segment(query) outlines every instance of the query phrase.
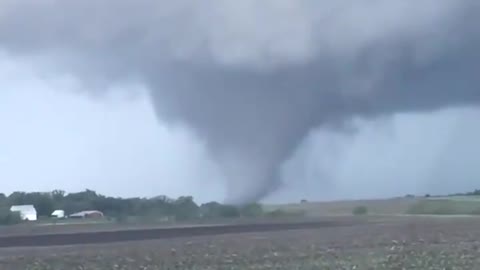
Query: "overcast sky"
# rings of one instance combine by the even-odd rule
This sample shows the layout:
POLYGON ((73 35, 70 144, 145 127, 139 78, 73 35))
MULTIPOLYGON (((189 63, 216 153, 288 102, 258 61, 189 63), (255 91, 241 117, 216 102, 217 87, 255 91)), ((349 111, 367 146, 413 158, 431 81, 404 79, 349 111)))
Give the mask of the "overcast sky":
MULTIPOLYGON (((121 196, 152 196, 164 194, 174 197, 190 193, 201 201, 224 199, 224 184, 215 165, 210 161, 201 143, 193 136, 184 131, 168 128, 157 120, 147 96, 116 95, 105 98, 91 98, 75 92, 76 84, 71 79, 44 80, 29 67, 10 61, 3 57, 0 68, 0 176, 3 192, 9 193, 16 190, 43 191, 58 189, 77 191, 88 188, 110 195, 121 196)), ((405 114, 370 122, 361 122, 357 134, 349 135, 316 131, 284 168, 284 187, 269 197, 269 201, 292 201, 304 198, 316 200, 394 196, 410 193, 445 193, 470 190, 478 187, 480 180, 480 167, 477 163, 480 146, 477 139, 480 135, 479 112, 472 109, 462 109, 419 114, 405 114)))
POLYGON ((13 63, 2 57, 0 68, 0 177, 2 184, 1 192, 9 193, 16 190, 37 191, 48 191, 54 189, 62 189, 72 192, 89 188, 110 195, 127 196, 154 196, 164 194, 174 197, 189 194, 195 195, 200 200, 223 199, 223 186, 215 176, 214 166, 204 159, 204 153, 201 145, 184 132, 168 130, 157 121, 151 105, 145 96, 139 96, 133 99, 125 94, 99 99, 90 98, 75 91, 76 85, 69 78, 60 78, 54 81, 43 80, 35 75, 30 68, 13 63), (211 190, 208 194, 201 190, 211 190))
POLYGON ((126 0, 89 1, 45 0, 3 0, 0 10, 0 175, 2 192, 8 193, 17 190, 42 191, 61 189, 72 192, 89 188, 113 196, 193 195, 200 201, 225 199, 229 202, 315 200, 400 196, 406 193, 453 193, 479 188, 480 167, 476 162, 480 147, 479 103, 480 37, 480 5, 474 0, 401 0, 380 1, 274 0, 176 1, 126 0))

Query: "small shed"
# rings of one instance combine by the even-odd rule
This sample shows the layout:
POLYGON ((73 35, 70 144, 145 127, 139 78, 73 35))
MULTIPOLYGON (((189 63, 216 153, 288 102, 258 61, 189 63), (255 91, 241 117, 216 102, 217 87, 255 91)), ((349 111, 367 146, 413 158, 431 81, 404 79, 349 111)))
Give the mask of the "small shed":
POLYGON ((65 217, 65 211, 63 210, 54 210, 56 211, 52 212, 51 216, 56 218, 61 219, 65 217))
POLYGON ((10 209, 11 212, 19 212, 20 216, 23 219, 21 220, 32 221, 36 221, 37 219, 37 212, 34 206, 35 205, 12 205, 10 209))
POLYGON ((69 215, 70 218, 103 218, 104 216, 104 215, 101 211, 95 210, 89 210, 87 211, 83 211, 69 215))

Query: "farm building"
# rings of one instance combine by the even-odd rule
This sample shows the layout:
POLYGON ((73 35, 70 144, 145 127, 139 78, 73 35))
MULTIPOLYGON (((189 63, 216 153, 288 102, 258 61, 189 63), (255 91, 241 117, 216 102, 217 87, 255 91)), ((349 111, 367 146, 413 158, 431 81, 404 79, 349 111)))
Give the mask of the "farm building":
POLYGON ((51 216, 56 218, 61 219, 65 217, 65 211, 63 210, 54 210, 56 211, 52 212, 51 216))
POLYGON ((32 205, 12 205, 10 209, 11 212, 19 212, 20 216, 22 219, 23 220, 32 221, 36 221, 37 219, 37 212, 34 206, 32 205))
POLYGON ((104 217, 104 214, 100 211, 94 210, 90 210, 88 211, 83 211, 69 215, 70 218, 100 218, 104 217))

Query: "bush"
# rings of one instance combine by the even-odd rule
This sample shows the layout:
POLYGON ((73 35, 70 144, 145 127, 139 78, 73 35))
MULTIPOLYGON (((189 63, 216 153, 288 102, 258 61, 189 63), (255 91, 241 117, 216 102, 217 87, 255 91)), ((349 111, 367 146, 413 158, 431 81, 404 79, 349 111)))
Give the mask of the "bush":
POLYGON ((352 213, 355 215, 364 215, 368 214, 368 208, 365 206, 358 206, 356 207, 352 210, 352 213))
POLYGON ((219 210, 219 216, 223 218, 236 218, 241 216, 240 209, 232 205, 222 205, 219 210))
POLYGON ((0 225, 12 225, 17 224, 22 222, 22 217, 21 219, 20 213, 16 212, 12 212, 7 208, 0 208, 0 225))
POLYGON ((256 203, 252 203, 254 204, 249 204, 244 206, 240 209, 241 215, 245 217, 259 217, 263 216, 263 210, 261 205, 256 203))

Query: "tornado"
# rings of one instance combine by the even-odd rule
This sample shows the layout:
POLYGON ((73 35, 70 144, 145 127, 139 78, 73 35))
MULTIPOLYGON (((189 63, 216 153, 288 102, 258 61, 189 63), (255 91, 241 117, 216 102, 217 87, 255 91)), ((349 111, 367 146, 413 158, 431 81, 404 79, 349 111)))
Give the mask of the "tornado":
POLYGON ((220 166, 227 188, 227 202, 241 204, 260 200, 281 186, 281 168, 311 131, 322 129, 342 129, 354 119, 383 117, 403 112, 429 112, 448 108, 478 106, 480 96, 478 71, 480 67, 480 5, 472 0, 399 0, 377 1, 276 0, 174 1, 130 0, 76 1, 62 0, 3 0, 0 6, 0 49, 12 57, 31 60, 37 68, 49 67, 53 73, 62 72, 72 74, 85 85, 85 92, 107 91, 98 85, 137 83, 146 88, 159 120, 174 128, 180 126, 190 131, 206 145, 210 157, 220 166))

